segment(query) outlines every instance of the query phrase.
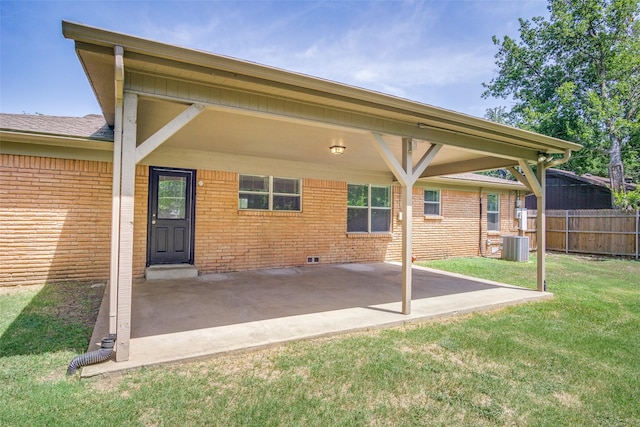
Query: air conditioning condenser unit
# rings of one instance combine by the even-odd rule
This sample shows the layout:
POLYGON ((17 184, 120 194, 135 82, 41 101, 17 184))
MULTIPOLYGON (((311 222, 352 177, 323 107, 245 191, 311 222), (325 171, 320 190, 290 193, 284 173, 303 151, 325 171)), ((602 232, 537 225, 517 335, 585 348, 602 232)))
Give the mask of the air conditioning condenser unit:
POLYGON ((527 262, 529 258, 529 237, 523 236, 502 236, 502 259, 521 262, 527 262))

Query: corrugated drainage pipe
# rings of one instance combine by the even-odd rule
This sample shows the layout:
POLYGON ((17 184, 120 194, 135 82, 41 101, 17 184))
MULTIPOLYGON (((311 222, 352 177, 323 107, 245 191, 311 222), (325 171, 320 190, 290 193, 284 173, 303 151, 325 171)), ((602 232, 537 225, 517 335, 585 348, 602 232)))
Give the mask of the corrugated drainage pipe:
POLYGON ((82 354, 74 357, 68 366, 67 375, 74 375, 79 368, 85 366, 106 361, 110 357, 113 352, 116 336, 115 334, 109 334, 108 336, 102 339, 100 349, 82 354))

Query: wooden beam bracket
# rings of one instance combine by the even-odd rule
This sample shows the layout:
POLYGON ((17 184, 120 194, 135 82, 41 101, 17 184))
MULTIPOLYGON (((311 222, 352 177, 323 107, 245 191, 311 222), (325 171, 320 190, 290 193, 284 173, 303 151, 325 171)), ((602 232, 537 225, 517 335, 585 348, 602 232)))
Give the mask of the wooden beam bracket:
POLYGON ((205 108, 204 104, 198 103, 194 103, 157 131, 138 146, 135 151, 136 160, 136 164, 140 163, 145 158, 177 132, 198 116, 205 108))

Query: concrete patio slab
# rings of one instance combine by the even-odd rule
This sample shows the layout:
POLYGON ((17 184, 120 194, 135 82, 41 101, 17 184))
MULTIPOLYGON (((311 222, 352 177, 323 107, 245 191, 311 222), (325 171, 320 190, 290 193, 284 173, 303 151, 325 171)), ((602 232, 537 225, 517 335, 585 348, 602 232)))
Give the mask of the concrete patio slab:
MULTIPOLYGON (((133 288, 130 360, 117 363, 112 361, 85 367, 81 376, 87 377, 140 367, 200 358, 228 352, 257 348, 290 341, 384 327, 491 309, 550 298, 552 294, 420 267, 413 267, 413 291, 412 314, 401 315, 401 289, 400 266, 395 263, 328 265, 201 275, 197 278, 136 283, 133 288)), ((97 349, 103 336, 107 334, 108 306, 103 300, 89 350, 97 349)))

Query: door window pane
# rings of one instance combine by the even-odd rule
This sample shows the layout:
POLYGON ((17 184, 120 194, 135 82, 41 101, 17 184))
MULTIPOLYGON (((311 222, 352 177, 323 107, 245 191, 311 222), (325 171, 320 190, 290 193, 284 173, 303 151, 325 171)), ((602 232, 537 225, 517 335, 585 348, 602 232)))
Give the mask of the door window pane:
POLYGON ((158 219, 186 219, 186 177, 163 176, 159 176, 158 189, 158 219))

